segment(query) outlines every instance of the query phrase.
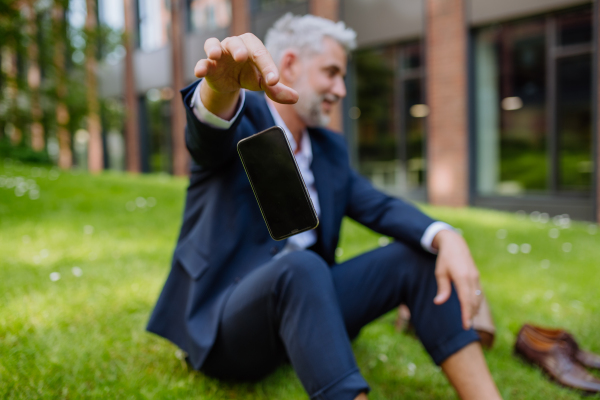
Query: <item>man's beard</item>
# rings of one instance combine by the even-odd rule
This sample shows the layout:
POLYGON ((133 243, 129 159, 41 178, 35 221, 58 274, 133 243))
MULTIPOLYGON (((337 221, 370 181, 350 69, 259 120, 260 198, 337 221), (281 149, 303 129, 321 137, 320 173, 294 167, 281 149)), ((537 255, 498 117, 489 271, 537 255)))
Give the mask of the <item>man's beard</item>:
POLYGON ((296 111, 305 124, 310 127, 326 127, 332 118, 322 111, 322 103, 327 100, 332 103, 339 101, 339 96, 330 93, 324 94, 319 94, 309 87, 307 82, 304 82, 296 89, 299 95, 299 99, 294 105, 296 111))

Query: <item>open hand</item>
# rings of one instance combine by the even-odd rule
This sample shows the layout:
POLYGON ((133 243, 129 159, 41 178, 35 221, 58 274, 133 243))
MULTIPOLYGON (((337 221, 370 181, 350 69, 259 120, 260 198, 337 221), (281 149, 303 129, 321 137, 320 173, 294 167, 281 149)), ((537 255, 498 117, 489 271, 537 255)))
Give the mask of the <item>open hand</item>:
POLYGON ((199 60, 195 68, 195 75, 199 78, 204 78, 209 87, 216 93, 224 95, 237 94, 241 88, 256 91, 264 91, 273 101, 286 104, 294 104, 298 99, 297 92, 279 82, 279 72, 269 53, 261 41, 255 35, 248 33, 239 36, 229 37, 221 41, 215 38, 206 39, 204 49, 208 58, 199 60))
POLYGON ((436 263, 435 274, 438 286, 438 291, 433 303, 440 305, 447 301, 451 294, 452 286, 453 282, 460 302, 463 326, 466 330, 471 327, 473 318, 478 311, 481 301, 481 287, 479 281, 479 273, 472 258, 468 247, 464 239, 458 233, 448 230, 443 230, 438 233, 434 239, 433 246, 438 249, 438 255, 436 263))

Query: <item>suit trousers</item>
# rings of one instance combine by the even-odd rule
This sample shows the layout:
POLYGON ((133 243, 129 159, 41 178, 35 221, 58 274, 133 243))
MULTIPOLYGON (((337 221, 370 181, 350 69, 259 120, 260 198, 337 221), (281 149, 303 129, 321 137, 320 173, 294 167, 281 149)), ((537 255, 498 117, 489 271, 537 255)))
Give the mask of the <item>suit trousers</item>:
POLYGON ((369 391, 369 386, 359 372, 351 347, 351 341, 365 325, 403 303, 410 308, 417 335, 436 364, 442 363, 446 358, 478 338, 474 330, 463 330, 460 306, 455 290, 446 304, 438 305, 432 303, 438 289, 434 274, 436 256, 394 241, 389 245, 364 254, 343 263, 330 266, 317 254, 309 250, 288 253, 255 269, 238 283, 225 304, 215 343, 201 369, 206 375, 229 380, 257 380, 267 375, 283 363, 290 362, 311 399, 352 400, 360 393, 369 391))

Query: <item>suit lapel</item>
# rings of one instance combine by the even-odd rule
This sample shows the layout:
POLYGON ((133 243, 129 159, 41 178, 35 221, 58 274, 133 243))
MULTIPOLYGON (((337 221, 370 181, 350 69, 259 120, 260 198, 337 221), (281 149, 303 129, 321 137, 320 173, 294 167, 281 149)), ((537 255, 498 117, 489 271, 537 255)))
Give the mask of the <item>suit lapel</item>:
POLYGON ((320 237, 323 248, 324 254, 329 254, 331 250, 329 248, 330 238, 332 237, 333 209, 332 171, 331 165, 323 148, 322 133, 315 129, 308 129, 310 135, 313 157, 311 168, 315 178, 315 186, 317 191, 321 211, 320 220, 320 237))
POLYGON ((258 93, 258 94, 246 91, 246 101, 254 101, 256 105, 256 109, 254 109, 252 113, 247 113, 247 116, 251 121, 257 130, 256 134, 257 133, 265 130, 274 126, 275 126, 275 123, 266 101, 264 93, 258 93))

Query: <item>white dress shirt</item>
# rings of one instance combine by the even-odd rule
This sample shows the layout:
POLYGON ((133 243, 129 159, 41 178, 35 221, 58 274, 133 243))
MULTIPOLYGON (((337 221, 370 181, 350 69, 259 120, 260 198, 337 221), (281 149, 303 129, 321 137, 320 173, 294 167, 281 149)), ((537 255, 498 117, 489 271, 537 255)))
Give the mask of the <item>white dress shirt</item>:
MULTIPOLYGON (((314 175, 310 167, 312 160, 312 148, 309 133, 305 130, 302 134, 300 151, 296 154, 297 144, 288 128, 275 108, 267 101, 268 106, 276 125, 280 126, 285 132, 293 152, 295 153, 295 158, 318 216, 320 217, 320 208, 318 196, 315 185, 315 180, 314 175)), ((190 104, 196 117, 202 122, 219 129, 228 129, 237 119, 245 101, 245 90, 241 90, 236 114, 228 121, 217 116, 205 108, 200 97, 200 88, 201 84, 198 84, 194 93, 190 104)), ((296 235, 289 238, 282 253, 289 251, 305 249, 315 244, 317 239, 315 230, 310 230, 296 235)), ((435 221, 425 231, 420 241, 421 246, 426 250, 434 254, 438 252, 432 248, 432 242, 437 233, 444 229, 451 230, 455 230, 449 225, 440 221, 435 221)))

